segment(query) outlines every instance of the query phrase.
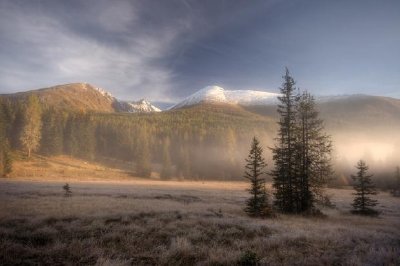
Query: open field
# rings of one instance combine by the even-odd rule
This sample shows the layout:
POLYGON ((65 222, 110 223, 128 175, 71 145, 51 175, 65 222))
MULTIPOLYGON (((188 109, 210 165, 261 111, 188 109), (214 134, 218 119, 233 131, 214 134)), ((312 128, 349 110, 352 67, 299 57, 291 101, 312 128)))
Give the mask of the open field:
POLYGON ((316 218, 282 215, 269 219, 254 219, 247 217, 243 211, 244 202, 248 195, 246 191, 247 184, 243 182, 159 181, 156 176, 150 180, 135 178, 129 170, 129 165, 122 171, 111 165, 105 166, 82 161, 65 156, 58 156, 49 158, 36 156, 29 160, 16 160, 12 177, 7 179, 0 179, 0 260, 2 265, 31 265, 35 264, 58 265, 194 265, 238 265, 248 252, 253 252, 263 265, 400 265, 400 199, 391 197, 386 193, 380 193, 378 197, 382 214, 379 218, 361 217, 349 214, 352 189, 332 189, 328 190, 336 209, 322 208, 327 218, 316 218), (65 197, 62 187, 68 181, 72 190, 72 197, 65 197))
POLYGON ((0 260, 2 265, 59 264, 75 265, 79 264, 100 265, 236 265, 248 250, 255 253, 261 264, 276 265, 400 265, 400 200, 383 193, 378 196, 381 204, 378 208, 383 212, 380 218, 365 218, 348 214, 352 190, 329 190, 338 209, 323 209, 327 218, 311 218, 282 215, 272 219, 253 219, 246 217, 242 210, 243 204, 247 196, 245 183, 157 181, 135 179, 99 181, 71 182, 72 197, 63 197, 62 181, 37 181, 1 179, 0 186, 0 260))

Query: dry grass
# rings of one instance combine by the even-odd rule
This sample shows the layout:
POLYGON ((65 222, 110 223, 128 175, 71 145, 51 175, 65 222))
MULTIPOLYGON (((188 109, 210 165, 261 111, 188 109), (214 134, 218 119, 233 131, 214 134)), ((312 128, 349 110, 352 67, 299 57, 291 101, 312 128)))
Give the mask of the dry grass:
MULTIPOLYGON (((322 209, 327 218, 315 218, 281 215, 273 219, 250 219, 243 213, 242 208, 247 196, 244 183, 156 181, 126 178, 112 179, 80 182, 69 179, 73 196, 64 198, 62 187, 65 181, 60 177, 53 180, 40 181, 32 177, 0 180, 0 265, 56 265, 60 264, 75 265, 81 264, 96 265, 236 265, 247 251, 254 252, 262 265, 400 265, 400 199, 391 197, 384 193, 379 194, 381 216, 377 218, 361 217, 348 214, 352 197, 351 190, 329 190, 338 209, 322 209)), ((114 170, 105 170, 103 174, 112 174, 114 170)))

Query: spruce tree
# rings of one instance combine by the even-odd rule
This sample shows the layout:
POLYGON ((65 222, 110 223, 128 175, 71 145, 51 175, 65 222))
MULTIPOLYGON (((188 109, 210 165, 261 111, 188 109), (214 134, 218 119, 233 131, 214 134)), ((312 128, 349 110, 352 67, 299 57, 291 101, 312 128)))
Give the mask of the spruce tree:
POLYGON ((20 135, 20 140, 23 148, 26 150, 28 158, 31 156, 31 151, 36 151, 39 146, 41 137, 41 130, 42 126, 41 115, 41 108, 38 96, 28 96, 27 104, 24 113, 24 119, 21 136, 20 135))
POLYGON ((171 178, 172 173, 172 169, 170 155, 170 150, 169 152, 170 146, 170 141, 169 137, 166 137, 163 142, 163 159, 162 170, 160 176, 163 179, 167 179, 171 178))
POLYGON ((262 154, 263 151, 259 144, 258 138, 254 137, 251 144, 251 148, 247 159, 246 160, 245 173, 244 177, 250 181, 251 186, 248 190, 252 196, 246 201, 246 206, 245 210, 248 215, 257 217, 266 216, 268 213, 268 202, 266 190, 265 185, 265 179, 261 176, 265 174, 263 170, 266 166, 266 164, 262 154))
POLYGON ((68 183, 67 183, 62 187, 65 193, 64 196, 68 197, 72 195, 72 192, 70 187, 68 183))
POLYGON ((296 106, 297 110, 297 118, 296 122, 297 126, 296 135, 296 175, 297 200, 296 205, 298 210, 303 212, 312 209, 315 201, 324 198, 323 191, 324 186, 332 175, 331 163, 331 158, 332 144, 329 135, 325 134, 323 122, 319 117, 319 113, 316 108, 314 97, 306 91, 299 96, 296 106))
POLYGON ((355 182, 353 186, 356 192, 354 193, 355 197, 352 205, 353 207, 353 213, 357 214, 370 215, 376 215, 379 213, 372 208, 377 205, 377 200, 371 199, 369 195, 376 195, 377 193, 376 189, 371 179, 372 175, 367 174, 369 168, 366 163, 361 159, 357 164, 356 168, 358 169, 357 176, 352 175, 351 177, 355 182))
POLYGON ((274 204, 277 209, 283 212, 291 213, 296 212, 295 203, 296 199, 294 198, 295 192, 296 176, 295 172, 296 154, 296 103, 297 97, 296 92, 295 83, 286 67, 286 72, 283 77, 284 81, 280 90, 281 94, 278 98, 279 102, 277 111, 280 117, 278 124, 279 128, 275 146, 272 150, 275 167, 271 173, 273 177, 273 186, 275 189, 275 199, 274 204))

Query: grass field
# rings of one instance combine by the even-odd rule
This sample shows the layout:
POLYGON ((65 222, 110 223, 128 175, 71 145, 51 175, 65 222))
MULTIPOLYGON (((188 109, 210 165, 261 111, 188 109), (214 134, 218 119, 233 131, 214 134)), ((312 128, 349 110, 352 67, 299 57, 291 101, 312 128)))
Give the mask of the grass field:
POLYGON ((377 218, 354 216, 349 213, 352 198, 350 189, 332 189, 328 191, 336 205, 335 209, 321 209, 327 216, 322 218, 282 215, 269 219, 253 219, 246 216, 242 209, 247 195, 245 182, 188 182, 147 180, 135 178, 124 172, 75 161, 69 161, 64 158, 56 158, 44 166, 37 162, 25 162, 25 166, 16 164, 17 168, 12 178, 0 179, 0 265, 237 265, 255 257, 261 265, 400 265, 400 200, 382 192, 377 197, 380 203, 378 209, 383 213, 377 218), (71 185, 72 197, 64 197, 62 187, 67 180, 71 185), (39 174, 37 169, 48 169, 39 174), (64 162, 64 168, 59 165, 64 162))

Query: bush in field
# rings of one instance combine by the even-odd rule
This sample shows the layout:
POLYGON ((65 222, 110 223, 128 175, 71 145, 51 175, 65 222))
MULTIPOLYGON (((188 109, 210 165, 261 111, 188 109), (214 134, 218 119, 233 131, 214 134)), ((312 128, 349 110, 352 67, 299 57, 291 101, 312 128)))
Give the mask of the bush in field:
POLYGON ((247 252, 243 253, 239 259, 237 264, 241 266, 255 266, 260 265, 260 259, 255 252, 251 251, 245 251, 247 252))

